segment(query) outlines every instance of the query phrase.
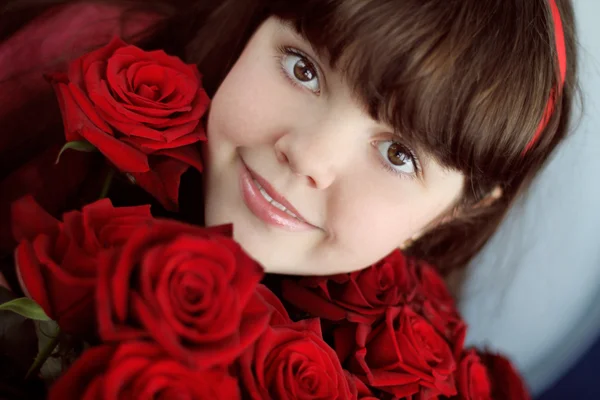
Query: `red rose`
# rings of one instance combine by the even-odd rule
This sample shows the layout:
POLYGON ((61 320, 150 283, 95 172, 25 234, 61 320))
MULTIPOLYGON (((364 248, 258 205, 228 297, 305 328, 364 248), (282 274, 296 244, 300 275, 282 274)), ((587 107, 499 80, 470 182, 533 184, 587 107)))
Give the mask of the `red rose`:
POLYGON ((454 307, 455 303, 454 299, 448 290, 446 283, 437 270, 433 266, 420 262, 418 262, 413 264, 414 271, 419 285, 419 290, 421 294, 435 302, 446 304, 449 306, 454 307))
POLYGON ((242 386, 242 391, 251 399, 337 399, 341 400, 352 399, 349 382, 334 351, 322 340, 319 320, 315 318, 285 325, 269 326, 253 346, 242 355, 239 362, 242 386))
POLYGON ((65 212, 62 223, 45 212, 30 196, 13 203, 12 211, 13 229, 15 237, 20 243, 16 250, 15 257, 17 272, 25 292, 43 308, 47 315, 57 322, 63 331, 72 334, 89 334, 95 325, 94 300, 94 292, 98 275, 97 258, 101 252, 118 247, 128 238, 132 231, 151 220, 151 216, 149 206, 114 208, 108 199, 101 200, 84 207, 81 211, 65 212))
MULTIPOLYGON (((415 301, 413 301, 413 308, 417 309, 442 335, 452 343, 459 341, 460 335, 464 334, 465 326, 456 307, 454 298, 449 292, 445 281, 434 267, 424 263, 416 263, 412 265, 413 274, 417 282, 415 301)), ((458 353, 462 352, 462 348, 460 348, 458 353)))
POLYGON ((344 371, 348 378, 349 382, 351 386, 352 396, 353 400, 355 398, 358 400, 377 400, 377 398, 371 391, 365 383, 361 381, 358 377, 349 373, 348 371, 344 371))
MULTIPOLYGON (((385 320, 373 328, 364 324, 357 324, 355 335, 358 348, 353 357, 348 360, 348 369, 366 382, 370 386, 400 398, 406 397, 426 390, 432 397, 436 395, 453 396, 456 392, 453 374, 456 369, 456 364, 451 350, 447 343, 427 321, 407 306, 388 308, 385 320)), ((336 343, 341 340, 354 340, 349 334, 342 335, 338 333, 336 337, 336 343)))
POLYGON ((116 346, 104 345, 87 350, 50 389, 48 400, 83 399, 112 399, 116 400, 145 399, 161 400, 184 399, 204 400, 225 399, 240 399, 238 384, 235 378, 231 377, 225 370, 217 369, 196 371, 171 358, 157 345, 151 342, 129 342, 116 346))
POLYGON ((491 394, 491 387, 486 368, 482 363, 480 358, 475 350, 469 350, 464 354, 459 366, 457 374, 457 383, 460 399, 467 400, 481 400, 492 399, 491 394))
POLYGON ((267 326, 270 310, 256 289, 263 275, 263 269, 245 254, 239 245, 215 228, 207 229, 167 220, 158 220, 153 225, 133 233, 121 250, 103 259, 97 292, 97 308, 100 336, 106 342, 151 337, 163 346, 170 355, 200 368, 231 362, 255 340, 267 326))
POLYGON ((271 326, 288 324, 293 322, 284 306, 276 295, 266 286, 261 284, 257 286, 257 291, 263 299, 263 300, 271 309, 271 317, 269 323, 271 326))
POLYGON ((489 378, 490 378, 492 390, 492 398, 495 400, 531 400, 529 392, 523 380, 510 362, 502 356, 496 354, 486 353, 480 353, 481 360, 487 368, 489 378))
POLYGON ((410 299, 415 285, 407 268, 406 259, 402 251, 396 250, 385 258, 368 268, 348 274, 342 274, 329 277, 314 277, 302 279, 298 282, 288 280, 283 282, 283 297, 297 307, 315 316, 331 320, 339 320, 346 319, 352 322, 372 323, 383 316, 387 307, 400 305, 410 299))
POLYGON ((56 73, 49 76, 57 94, 63 117, 67 141, 86 140, 96 147, 120 170, 131 174, 139 185, 163 202, 166 208, 173 209, 177 207, 178 188, 181 175, 190 165, 201 171, 200 153, 194 144, 206 138, 200 120, 208 106, 209 100, 201 85, 201 77, 195 65, 186 65, 178 58, 169 56, 162 51, 144 51, 115 38, 106 46, 73 61, 69 66, 68 73, 56 73))

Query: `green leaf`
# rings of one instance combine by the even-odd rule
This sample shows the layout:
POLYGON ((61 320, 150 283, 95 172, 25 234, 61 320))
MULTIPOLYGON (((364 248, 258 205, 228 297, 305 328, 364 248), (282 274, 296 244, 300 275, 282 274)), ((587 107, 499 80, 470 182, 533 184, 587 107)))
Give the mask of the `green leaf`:
POLYGON ((70 141, 65 144, 61 149, 58 155, 55 163, 58 164, 60 160, 61 155, 65 150, 70 149, 83 152, 90 152, 97 151, 97 149, 94 145, 87 141, 70 141))
MULTIPOLYGON (((23 379, 28 369, 38 353, 38 340, 34 321, 25 318, 11 311, 0 311, 0 399, 24 400, 29 399, 46 399, 46 386, 40 378, 33 376, 28 380, 23 379)), ((0 287, 0 304, 15 298, 15 294, 4 287, 0 287)), ((37 323, 50 325, 51 321, 37 323)))
POLYGON ((47 321, 51 319, 46 315, 44 311, 39 305, 29 298, 24 297, 22 298, 18 298, 7 302, 0 305, 0 310, 8 310, 16 313, 27 318, 40 321, 47 321))
POLYGON ((61 334, 60 329, 57 329, 56 335, 49 340, 40 350, 34 361, 30 367, 26 374, 25 379, 28 379, 33 376, 37 376, 41 369, 46 363, 46 362, 56 349, 60 341, 61 334))

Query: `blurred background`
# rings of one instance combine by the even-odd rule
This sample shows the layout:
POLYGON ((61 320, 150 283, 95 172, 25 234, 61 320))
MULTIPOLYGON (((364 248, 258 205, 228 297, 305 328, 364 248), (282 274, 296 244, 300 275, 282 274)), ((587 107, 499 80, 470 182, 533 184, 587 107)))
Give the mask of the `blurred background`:
POLYGON ((575 119, 572 134, 535 183, 530 193, 517 204, 497 234, 478 258, 469 267, 459 296, 461 309, 471 328, 467 339, 469 343, 500 351, 511 357, 525 377, 534 395, 541 400, 558 399, 600 399, 600 371, 600 317, 600 0, 572 0, 575 7, 580 45, 580 78, 584 108, 578 105, 579 117, 575 119))
POLYGON ((545 390, 537 399, 542 400, 577 399, 600 399, 600 385, 596 384, 599 376, 598 369, 598 364, 600 361, 600 341, 597 340, 593 347, 570 369, 568 373, 545 390))

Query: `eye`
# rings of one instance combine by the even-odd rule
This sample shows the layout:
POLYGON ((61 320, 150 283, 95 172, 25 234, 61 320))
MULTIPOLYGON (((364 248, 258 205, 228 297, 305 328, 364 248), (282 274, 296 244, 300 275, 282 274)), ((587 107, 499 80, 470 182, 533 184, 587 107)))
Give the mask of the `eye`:
POLYGON ((414 152, 407 147, 398 142, 387 140, 389 141, 381 141, 375 144, 383 158, 386 168, 389 168, 392 172, 404 175, 414 176, 418 171, 418 162, 414 152))
POLYGON ((317 94, 320 92, 320 83, 318 75, 318 71, 314 64, 305 56, 293 49, 285 48, 281 58, 281 65, 285 74, 292 80, 292 83, 300 85, 317 94))

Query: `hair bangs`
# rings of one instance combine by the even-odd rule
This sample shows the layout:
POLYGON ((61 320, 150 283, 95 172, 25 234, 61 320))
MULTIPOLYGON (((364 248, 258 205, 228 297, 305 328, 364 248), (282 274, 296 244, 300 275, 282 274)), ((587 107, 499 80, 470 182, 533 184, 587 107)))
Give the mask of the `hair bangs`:
POLYGON ((408 144, 434 157, 443 165, 490 182, 499 181, 520 163, 522 151, 535 131, 551 89, 553 70, 548 33, 552 29, 539 30, 539 22, 546 24, 546 17, 538 0, 528 2, 499 0, 494 2, 431 0, 307 0, 277 7, 274 14, 293 23, 295 27, 315 48, 328 57, 330 64, 344 75, 373 118, 391 125, 408 144))

